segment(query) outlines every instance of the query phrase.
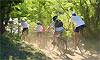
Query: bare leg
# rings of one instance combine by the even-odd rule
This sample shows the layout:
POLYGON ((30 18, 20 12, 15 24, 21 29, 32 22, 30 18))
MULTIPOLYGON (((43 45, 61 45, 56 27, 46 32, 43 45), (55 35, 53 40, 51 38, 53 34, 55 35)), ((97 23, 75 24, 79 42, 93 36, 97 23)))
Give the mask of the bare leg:
POLYGON ((24 30, 22 33, 22 40, 25 41, 24 30))
POLYGON ((78 46, 78 42, 77 38, 79 34, 79 32, 75 32, 74 39, 74 45, 76 50, 77 44, 78 46))
POLYGON ((53 43, 54 47, 53 45, 53 49, 54 51, 56 41, 56 37, 54 33, 53 40, 54 45, 53 43))
POLYGON ((79 35, 81 39, 83 38, 82 34, 83 33, 79 32, 79 35))
POLYGON ((56 42, 56 36, 54 34, 53 41, 56 42))

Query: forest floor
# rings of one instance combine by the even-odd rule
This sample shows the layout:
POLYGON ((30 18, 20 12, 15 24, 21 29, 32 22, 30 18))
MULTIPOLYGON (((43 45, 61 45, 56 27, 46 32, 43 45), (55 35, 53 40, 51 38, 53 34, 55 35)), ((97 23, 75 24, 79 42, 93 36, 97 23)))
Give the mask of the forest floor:
POLYGON ((60 53, 56 47, 54 50, 50 50, 49 51, 50 47, 49 48, 45 45, 49 44, 47 43, 50 42, 50 41, 47 42, 47 36, 45 39, 41 40, 43 45, 40 45, 44 48, 40 48, 37 44, 39 43, 37 43, 35 37, 33 40, 33 36, 32 38, 29 39, 31 40, 28 40, 30 44, 34 45, 31 47, 38 49, 43 52, 46 56, 47 57, 49 58, 45 60, 100 60, 100 49, 99 42, 94 40, 86 40, 86 43, 85 48, 88 50, 83 54, 81 53, 79 49, 79 47, 77 50, 71 49, 73 50, 65 50, 67 51, 63 54, 60 53))
POLYGON ((100 54, 92 54, 92 55, 88 53, 85 55, 81 55, 78 50, 73 52, 69 51, 69 53, 65 53, 64 55, 59 53, 60 52, 55 51, 41 50, 42 51, 47 55, 45 56, 47 56, 53 60, 100 60, 100 54))
POLYGON ((46 49, 47 48, 43 49, 37 48, 39 47, 35 44, 34 43, 34 47, 42 51, 46 56, 50 58, 51 59, 46 59, 49 60, 100 60, 100 52, 98 53, 95 51, 94 51, 91 53, 88 51, 83 54, 82 55, 79 49, 71 51, 69 50, 68 52, 67 50, 65 54, 60 54, 58 50, 57 49, 56 47, 54 50, 48 50, 48 48, 46 49))
MULTIPOLYGON (((10 38, 8 37, 3 37, 1 42, 0 53, 0 60, 100 60, 100 47, 99 42, 95 40, 91 40, 90 42, 90 40, 86 40, 86 46, 84 46, 88 49, 87 50, 84 54, 81 53, 79 49, 75 50, 74 49, 72 50, 65 50, 67 51, 63 54, 60 53, 56 47, 54 50, 48 50, 51 48, 51 44, 50 47, 47 47, 48 43, 47 44, 47 39, 43 40, 42 39, 42 44, 44 45, 40 45, 43 47, 41 48, 39 47, 36 42, 36 39, 32 39, 34 38, 32 37, 29 39, 25 41, 23 41, 19 39, 16 39, 12 38, 12 40, 10 36, 10 38)), ((50 42, 49 40, 48 42, 50 42)))

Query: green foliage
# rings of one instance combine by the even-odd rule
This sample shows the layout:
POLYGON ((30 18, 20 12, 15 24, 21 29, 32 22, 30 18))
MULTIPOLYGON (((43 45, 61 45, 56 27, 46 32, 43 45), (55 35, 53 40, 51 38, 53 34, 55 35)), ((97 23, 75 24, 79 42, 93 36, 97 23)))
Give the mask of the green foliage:
POLYGON ((5 26, 7 26, 7 25, 9 21, 9 17, 10 13, 14 10, 13 7, 14 6, 18 4, 23 2, 25 0, 0 0, 0 34, 2 34, 6 31, 5 26))
MULTIPOLYGON (((99 9, 100 1, 86 0, 88 1, 84 0, 47 0, 49 1, 43 0, 29 0, 31 1, 25 0, 24 3, 17 5, 13 8, 16 9, 11 13, 11 17, 17 17, 21 18, 26 17, 26 19, 31 21, 33 23, 37 21, 41 21, 45 27, 46 29, 48 26, 52 21, 52 17, 56 15, 60 16, 58 18, 64 22, 64 27, 67 28, 70 18, 72 13, 74 12, 78 15, 81 16, 81 17, 85 22, 88 28, 85 29, 85 32, 83 32, 85 36, 90 36, 89 35, 87 35, 87 31, 90 35, 93 34, 96 36, 98 36, 99 28, 99 23, 98 23, 100 18, 99 17, 99 9), (88 30, 91 31, 91 32, 88 32, 88 30), (97 27, 97 28, 94 27, 98 26, 97 27), (92 31, 94 33, 91 33, 92 31)), ((72 31, 75 28, 73 24, 71 27, 72 31)), ((33 28, 31 23, 30 25, 30 29, 32 29, 33 28)), ((67 34, 70 35, 73 33, 71 32, 69 33, 67 34)), ((33 25, 34 27, 34 24, 33 25)))
POLYGON ((5 36, 2 36, 2 38, 0 37, 0 41, 2 39, 2 41, 0 42, 0 60, 30 60, 31 59, 31 60, 45 60, 48 59, 48 57, 46 57, 46 55, 44 55, 44 53, 42 51, 35 49, 34 47, 32 47, 32 45, 29 44, 26 44, 26 43, 18 39, 18 36, 16 40, 14 37, 17 37, 12 35, 12 36, 7 35, 6 37, 5 36), (13 36, 13 37, 12 36, 13 36))
POLYGON ((30 26, 30 31, 33 31, 36 25, 37 25, 36 22, 32 22, 31 24, 30 22, 29 28, 30 26))
MULTIPOLYGON (((82 17, 81 18, 85 21, 86 25, 87 26, 83 32, 83 36, 84 34, 85 38, 88 38, 87 45, 87 46, 92 48, 93 49, 98 48, 99 44, 98 46, 98 41, 95 43, 96 47, 94 47, 94 45, 91 45, 91 39, 95 38, 94 39, 92 42, 92 44, 94 44, 95 39, 96 40, 99 40, 100 32, 99 34, 100 30, 100 0, 0 0, 0 30, 2 30, 1 27, 4 26, 3 28, 5 27, 4 22, 6 25, 9 21, 9 17, 15 18, 19 18, 19 20, 23 19, 23 18, 27 20, 28 22, 32 22, 28 25, 31 33, 36 25, 36 21, 41 21, 45 27, 46 29, 52 21, 52 17, 56 15, 58 15, 58 19, 62 20, 64 24, 64 28, 67 28, 70 18, 72 13, 74 12, 78 15, 82 17), (1 24, 2 23, 4 24, 1 24)), ((29 58, 30 60, 30 58, 34 60, 34 59, 39 60, 39 59, 43 59, 45 60, 43 56, 46 56, 39 51, 35 51, 33 55, 32 51, 35 50, 30 48, 29 50, 25 47, 23 46, 27 46, 21 42, 23 41, 19 41, 20 37, 16 34, 7 33, 9 34, 7 35, 5 34, 4 36, 0 36, 0 59, 14 59, 12 60, 20 59, 24 58, 25 59, 29 58)), ((63 36, 66 37, 66 36, 70 37, 73 36, 73 32, 67 31, 64 30, 63 36)), ((71 30, 74 30, 75 26, 73 25, 71 25, 71 30)), ((13 25, 14 24, 10 25, 13 26, 13 25)), ((29 47, 28 45, 27 47, 29 47)))

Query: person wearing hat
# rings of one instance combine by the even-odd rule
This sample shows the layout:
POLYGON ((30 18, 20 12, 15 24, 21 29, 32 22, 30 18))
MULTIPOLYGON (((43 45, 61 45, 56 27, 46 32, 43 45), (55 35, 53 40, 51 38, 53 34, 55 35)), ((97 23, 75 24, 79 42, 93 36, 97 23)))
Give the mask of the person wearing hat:
POLYGON ((37 37, 41 37, 42 35, 43 30, 42 23, 39 21, 36 22, 37 25, 34 30, 37 32, 37 37))
POLYGON ((37 24, 35 28, 33 29, 35 30, 37 35, 36 40, 36 42, 39 46, 39 48, 42 48, 41 43, 43 40, 42 41, 43 33, 43 28, 44 30, 43 25, 40 21, 37 21, 36 24, 37 24))
POLYGON ((53 19, 53 21, 47 29, 46 31, 48 32, 52 27, 55 27, 55 32, 63 32, 63 24, 59 26, 56 26, 56 21, 58 21, 57 18, 59 16, 54 16, 53 19))
POLYGON ((85 24, 83 20, 82 20, 80 16, 76 15, 76 13, 72 13, 72 17, 71 18, 67 29, 69 30, 70 27, 72 23, 73 22, 75 26, 76 27, 74 32, 75 32, 74 38, 74 42, 75 50, 78 44, 78 42, 77 38, 80 33, 80 31, 82 31, 85 26, 85 24))
POLYGON ((46 32, 48 32, 53 26, 54 28, 54 33, 53 38, 53 42, 55 45, 57 40, 56 39, 57 35, 59 35, 61 41, 62 40, 63 40, 62 34, 63 32, 63 23, 62 21, 60 25, 60 21, 62 20, 57 20, 57 17, 59 16, 54 16, 53 19, 53 21, 47 29, 46 32), (57 27, 57 25, 58 25, 58 26, 57 27))
POLYGON ((25 31, 26 31, 28 35, 28 30, 29 28, 28 23, 24 20, 26 19, 22 19, 21 22, 21 24, 23 29, 22 32, 22 36, 25 31))

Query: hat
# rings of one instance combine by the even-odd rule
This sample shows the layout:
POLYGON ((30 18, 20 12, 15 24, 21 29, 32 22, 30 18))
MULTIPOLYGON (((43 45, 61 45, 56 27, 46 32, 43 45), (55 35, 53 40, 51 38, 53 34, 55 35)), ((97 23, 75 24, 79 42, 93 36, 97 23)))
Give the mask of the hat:
POLYGON ((54 16, 53 19, 54 20, 56 20, 58 16, 54 16))
POLYGON ((39 25, 41 25, 43 24, 39 21, 35 22, 39 25))
POLYGON ((76 13, 72 13, 72 16, 76 16, 76 13))
POLYGON ((23 22, 25 22, 25 19, 20 20, 23 22))

